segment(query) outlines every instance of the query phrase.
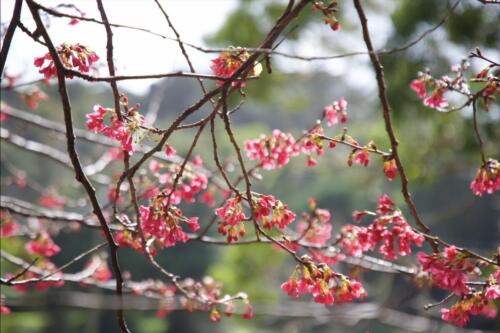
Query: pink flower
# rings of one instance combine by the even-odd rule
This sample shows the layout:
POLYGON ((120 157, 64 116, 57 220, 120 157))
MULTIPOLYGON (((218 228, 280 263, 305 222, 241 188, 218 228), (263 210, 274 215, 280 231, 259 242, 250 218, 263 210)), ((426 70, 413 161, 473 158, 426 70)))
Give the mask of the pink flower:
MULTIPOLYGON (((73 69, 77 68, 80 71, 86 73, 88 72, 92 64, 99 60, 99 57, 92 51, 86 47, 80 44, 71 45, 71 44, 64 43, 57 47, 57 51, 61 62, 66 68, 73 69)), ((39 73, 44 74, 46 80, 56 76, 57 72, 54 62, 50 53, 46 53, 44 56, 35 58, 34 63, 35 66, 40 68, 39 73)), ((68 74, 67 77, 72 79, 72 75, 68 74)))
POLYGON ((354 280, 336 272, 332 271, 330 267, 324 263, 315 264, 309 257, 305 256, 301 258, 307 262, 302 265, 301 271, 297 266, 296 271, 301 273, 302 276, 297 283, 296 272, 286 282, 281 285, 282 290, 292 297, 297 297, 303 293, 312 295, 314 302, 328 306, 337 303, 350 302, 356 299, 361 299, 366 297, 366 292, 359 281, 354 280))
POLYGON ((416 79, 411 82, 410 87, 413 91, 415 91, 420 99, 424 99, 426 94, 425 85, 425 81, 421 79, 416 79))
POLYGON ((244 226, 242 222, 247 219, 247 218, 243 212, 243 208, 241 204, 241 197, 234 197, 227 200, 222 207, 216 209, 215 214, 220 218, 218 230, 219 233, 227 237, 227 242, 237 241, 239 236, 243 236, 245 232, 244 226))
POLYGON ((282 284, 280 288, 290 296, 293 297, 297 298, 299 296, 299 292, 296 278, 295 277, 291 277, 290 279, 282 284))
POLYGON ((65 201, 60 197, 53 191, 46 191, 39 199, 39 204, 43 206, 44 207, 51 209, 61 209, 64 207, 65 201))
POLYGON ((244 306, 244 311, 242 317, 245 319, 251 319, 253 316, 253 309, 251 304, 250 303, 246 303, 244 306))
POLYGON ((286 134, 278 130, 273 130, 272 135, 268 136, 261 135, 260 139, 250 140, 246 140, 244 143, 245 150, 247 155, 250 160, 259 160, 259 167, 260 167, 266 170, 270 170, 284 166, 289 162, 290 157, 299 155, 299 148, 295 144, 295 140, 291 134, 286 134))
POLYGON ((442 89, 438 89, 434 91, 433 92, 430 96, 426 97, 423 101, 425 106, 427 106, 433 108, 444 108, 448 106, 448 102, 446 100, 443 96, 444 91, 442 89))
MULTIPOLYGON (((240 48, 234 48, 229 51, 221 52, 217 58, 211 60, 211 64, 210 67, 215 75, 224 78, 230 78, 250 56, 248 52, 240 48)), ((239 88, 244 88, 245 84, 246 76, 249 74, 259 74, 254 66, 246 73, 242 73, 242 76, 231 82, 231 86, 239 88)), ((225 81, 217 80, 216 83, 219 87, 223 85, 225 81)))
POLYGON ((368 165, 369 161, 369 155, 367 150, 365 149, 360 149, 362 150, 358 150, 354 157, 354 162, 355 162, 366 167, 368 165))
POLYGON ((12 235, 19 229, 19 224, 15 223, 11 215, 6 211, 1 210, 0 213, 0 238, 4 238, 8 237, 12 235))
POLYGON ((432 280, 435 284, 441 288, 452 291, 457 295, 461 295, 468 292, 468 287, 466 286, 467 276, 464 272, 464 270, 469 268, 470 265, 467 260, 458 258, 458 253, 455 247, 451 246, 446 248, 442 254, 436 254, 428 255, 422 252, 417 253, 417 258, 422 268, 422 270, 431 274, 432 280))
POLYGON ((165 146, 165 154, 167 158, 169 158, 175 155, 176 154, 176 150, 169 144, 167 143, 165 146))
POLYGON ((215 204, 216 203, 213 191, 209 188, 210 189, 202 193, 199 197, 200 202, 210 207, 213 207, 215 204))
POLYGON ((193 218, 188 218, 184 221, 187 225, 189 229, 193 232, 197 231, 200 227, 198 223, 198 217, 191 217, 193 218))
POLYGON ((476 173, 475 179, 471 182, 470 187, 474 195, 480 196, 484 193, 492 194, 500 189, 500 164, 497 160, 489 159, 486 163, 479 168, 476 173))
MULTIPOLYGON (((189 239, 187 235, 182 229, 180 225, 182 213, 177 207, 171 207, 167 213, 166 210, 166 203, 156 202, 153 200, 153 205, 148 207, 144 206, 140 206, 140 222, 146 237, 155 237, 158 244, 162 247, 173 247, 177 242, 186 243, 189 239)), ((197 218, 192 218, 185 222, 189 228, 195 228, 197 224, 197 218)))
MULTIPOLYGON (((421 246, 424 240, 423 236, 414 232, 405 219, 400 210, 396 208, 392 200, 385 194, 379 198, 376 211, 377 217, 368 227, 348 225, 344 226, 341 231, 342 237, 339 245, 348 255, 355 256, 359 256, 364 252, 373 250, 379 245, 378 251, 387 259, 395 259, 396 255, 405 256, 409 255, 411 252, 410 244, 421 246)), ((353 215, 355 219, 359 219, 367 212, 360 212, 356 211, 353 215)))
POLYGON ((32 254, 35 254, 43 256, 50 257, 60 252, 60 247, 53 242, 48 233, 44 232, 35 239, 28 242, 25 247, 28 252, 32 254))
POLYGON ((398 171, 397 165, 395 159, 391 159, 389 160, 384 162, 383 166, 383 170, 386 177, 389 181, 392 181, 395 177, 397 175, 398 171))
POLYGON ((34 89, 20 95, 20 99, 24 102, 29 109, 37 109, 40 101, 47 100, 48 96, 42 91, 38 88, 34 88, 34 89))
POLYGON ((2 224, 0 226, 0 238, 5 238, 9 237, 14 234, 18 229, 19 228, 18 224, 12 221, 8 221, 4 222, 2 220, 2 224))
MULTIPOLYGON (((92 113, 86 115, 87 119, 86 123, 88 130, 96 133, 100 133, 119 142, 123 150, 131 154, 135 151, 134 146, 134 139, 140 139, 141 127, 144 123, 144 117, 136 111, 139 107, 138 103, 128 110, 127 117, 124 117, 124 121, 119 120, 113 109, 105 108, 99 105, 95 105, 92 113), (109 117, 109 125, 105 125, 105 119, 109 117)), ((123 106, 128 109, 128 104, 123 106)))
POLYGON ((324 116, 327 120, 327 125, 330 126, 336 125, 339 121, 339 119, 341 123, 346 123, 347 119, 346 109, 347 107, 347 101, 343 98, 342 98, 338 101, 334 101, 332 105, 329 105, 324 108, 324 116))

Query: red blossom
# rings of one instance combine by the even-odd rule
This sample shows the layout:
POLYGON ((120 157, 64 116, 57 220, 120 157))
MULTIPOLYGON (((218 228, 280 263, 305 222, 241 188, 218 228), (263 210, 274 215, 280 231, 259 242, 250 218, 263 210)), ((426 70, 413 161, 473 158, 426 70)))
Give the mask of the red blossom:
POLYGON ((215 210, 215 214, 220 218, 218 230, 219 233, 227 237, 227 242, 237 241, 239 236, 243 236, 245 233, 245 229, 243 223, 243 221, 247 219, 243 211, 243 208, 241 204, 241 197, 239 196, 228 199, 223 206, 215 210))
POLYGON ((468 287, 466 286, 467 278, 466 271, 470 271, 472 267, 469 261, 461 256, 454 246, 446 247, 443 253, 434 254, 428 255, 422 252, 417 253, 417 257, 423 271, 431 274, 432 282, 441 288, 452 291, 457 295, 461 295, 468 292, 468 287))
POLYGON ((29 109, 37 109, 40 101, 47 100, 48 96, 42 91, 38 88, 36 87, 20 95, 20 99, 24 102, 29 109))
MULTIPOLYGON (((369 226, 362 226, 346 225, 341 230, 341 239, 339 245, 346 253, 347 255, 358 256, 365 252, 374 250, 379 245, 378 251, 387 259, 394 260, 398 255, 407 257, 411 252, 410 244, 421 246, 424 240, 423 236, 413 231, 402 214, 400 210, 395 207, 394 202, 385 194, 379 198, 376 211, 377 216, 369 226)), ((359 219, 367 212, 360 212, 356 211, 353 215, 355 219, 359 219)))
POLYGON ((425 105, 432 108, 444 108, 448 106, 448 102, 446 100, 443 96, 444 90, 440 89, 438 89, 434 91, 433 92, 430 96, 426 97, 423 101, 424 105, 425 105))
POLYGON ((312 207, 311 212, 307 213, 303 213, 303 219, 297 223, 297 233, 306 241, 311 244, 321 246, 325 245, 327 241, 331 238, 332 225, 328 223, 330 219, 331 215, 329 211, 323 209, 317 208, 315 203, 309 207, 312 207))
POLYGON ((322 263, 315 265, 309 257, 303 255, 302 259, 304 263, 302 267, 297 267, 295 272, 286 282, 281 285, 282 290, 292 297, 297 297, 303 293, 312 295, 314 302, 326 305, 330 305, 337 303, 351 302, 356 299, 365 299, 366 293, 360 282, 338 273, 334 272, 328 265, 322 263), (301 278, 298 282, 295 274, 300 274, 301 278))
POLYGON ((426 95, 425 85, 425 81, 421 79, 416 79, 411 82, 410 87, 413 91, 415 91, 420 99, 424 99, 426 95))
POLYGON ((64 199, 58 196, 56 192, 52 190, 50 190, 46 192, 39 198, 39 204, 44 207, 51 209, 61 209, 64 207, 65 203, 64 199))
POLYGON ((245 319, 251 319, 253 316, 253 308, 251 304, 250 303, 246 303, 244 306, 244 311, 242 317, 245 319))
POLYGON ((290 157, 298 155, 300 151, 299 147, 295 145, 295 140, 290 133, 286 134, 278 130, 273 130, 272 135, 268 136, 261 135, 260 139, 251 140, 247 140, 244 142, 245 150, 249 159, 259 161, 259 166, 265 170, 270 170, 284 166, 289 162, 290 157))
MULTIPOLYGON (((233 48, 229 51, 221 52, 217 58, 211 60, 211 64, 210 67, 215 75, 224 78, 231 78, 234 74, 249 57, 250 55, 248 52, 240 48, 233 48)), ((247 71, 241 74, 242 76, 232 81, 231 85, 232 87, 243 88, 245 87, 245 80, 248 75, 259 75, 262 67, 258 64, 256 64, 247 71)), ((225 81, 217 80, 216 83, 219 87, 223 85, 225 81)))
POLYGON ((395 177, 397 175, 398 171, 397 165, 395 159, 391 159, 389 160, 384 162, 383 166, 383 170, 386 177, 389 181, 392 181, 395 177))
POLYGON ((119 120, 114 110, 97 105, 94 105, 93 112, 86 115, 87 120, 86 123, 88 130, 96 133, 100 133, 119 142, 123 150, 130 154, 131 154, 135 151, 134 144, 142 139, 142 131, 141 127, 144 123, 144 117, 136 111, 140 106, 137 104, 128 110, 127 115, 124 119, 124 121, 119 120), (105 123, 107 117, 110 124, 106 125, 105 123))
POLYGON ((169 144, 167 143, 165 146, 165 154, 167 158, 169 158, 175 155, 176 154, 176 150, 169 144))
POLYGON ((475 179, 471 182, 470 187, 474 195, 480 196, 484 193, 492 194, 500 189, 500 164, 497 160, 489 159, 486 163, 479 168, 476 173, 475 179))
POLYGON ((19 228, 19 225, 14 221, 12 217, 7 211, 1 210, 0 213, 0 237, 3 238, 9 237, 15 233, 19 228))
POLYGON ((358 164, 366 167, 368 165, 369 161, 369 155, 367 150, 365 149, 361 149, 356 152, 354 158, 354 162, 356 162, 358 164))
MULTIPOLYGON (((80 44, 71 45, 71 44, 64 43, 57 47, 57 52, 62 63, 66 68, 73 69, 77 68, 80 72, 87 73, 92 65, 99 60, 99 57, 92 51, 86 47, 80 44)), ((35 66, 40 68, 39 73, 44 75, 45 79, 49 79, 56 76, 57 71, 54 62, 50 53, 46 53, 44 56, 35 58, 34 63, 35 66)), ((73 75, 67 74, 67 78, 72 78, 73 75)))
POLYGON ((28 242, 25 247, 27 251, 31 254, 42 255, 40 256, 50 257, 60 252, 60 247, 54 243, 49 234, 45 232, 43 232, 34 240, 28 242))
POLYGON ((332 126, 336 125, 339 121, 344 124, 347 120, 347 115, 346 110, 347 106, 347 102, 343 97, 338 101, 334 101, 332 104, 325 107, 323 112, 325 117, 327 121, 327 126, 332 126))

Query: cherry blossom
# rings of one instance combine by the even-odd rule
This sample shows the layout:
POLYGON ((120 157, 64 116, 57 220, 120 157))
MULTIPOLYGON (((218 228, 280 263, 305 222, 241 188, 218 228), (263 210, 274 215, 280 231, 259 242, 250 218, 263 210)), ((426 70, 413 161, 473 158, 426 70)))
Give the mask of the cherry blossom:
MULTIPOLYGON (((99 60, 99 57, 87 47, 80 44, 73 44, 64 43, 57 47, 57 52, 62 63, 67 68, 72 69, 76 68, 81 72, 85 73, 89 72, 90 66, 99 60)), ((54 62, 50 53, 46 53, 44 56, 35 58, 34 63, 35 66, 40 68, 39 73, 44 75, 45 79, 49 79, 56 76, 57 72, 54 62)), ((73 75, 67 74, 67 78, 72 78, 73 75)))
POLYGON ((433 285, 434 283, 441 288, 452 291, 457 295, 467 293, 469 289, 466 285, 468 279, 466 273, 467 271, 471 271, 473 268, 469 260, 463 257, 454 246, 444 248, 446 249, 441 253, 428 255, 422 252, 417 253, 417 257, 423 271, 430 273, 433 285))
MULTIPOLYGON (((391 260, 395 259, 397 255, 404 256, 411 254, 410 244, 421 246, 424 240, 423 236, 415 232, 408 224, 401 212, 390 198, 384 194, 379 198, 376 211, 376 218, 367 227, 363 226, 347 225, 341 228, 341 238, 339 245, 346 253, 347 255, 358 256, 365 252, 374 250, 379 245, 378 251, 387 259, 391 260)), ((366 212, 355 211, 352 216, 358 221, 366 212)))
POLYGON ((475 179, 471 182, 470 187, 473 193, 478 196, 482 196, 484 192, 485 193, 492 194, 500 189, 500 164, 497 160, 489 159, 486 163, 479 168, 476 173, 475 179))
POLYGON ((26 249, 29 253, 43 256, 50 257, 60 252, 60 247, 54 243, 50 236, 47 232, 43 232, 37 236, 36 239, 30 241, 25 245, 26 249))

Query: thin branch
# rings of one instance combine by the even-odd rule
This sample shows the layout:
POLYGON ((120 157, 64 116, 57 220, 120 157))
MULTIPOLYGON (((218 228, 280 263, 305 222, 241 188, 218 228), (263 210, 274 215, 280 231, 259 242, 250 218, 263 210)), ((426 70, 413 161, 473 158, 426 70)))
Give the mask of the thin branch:
POLYGON ((476 102, 475 98, 472 102, 473 112, 473 116, 472 120, 474 132, 476 136, 479 146, 479 147, 481 158, 483 165, 486 165, 487 162, 484 151, 484 144, 482 139, 480 133, 477 123, 477 111, 476 102))

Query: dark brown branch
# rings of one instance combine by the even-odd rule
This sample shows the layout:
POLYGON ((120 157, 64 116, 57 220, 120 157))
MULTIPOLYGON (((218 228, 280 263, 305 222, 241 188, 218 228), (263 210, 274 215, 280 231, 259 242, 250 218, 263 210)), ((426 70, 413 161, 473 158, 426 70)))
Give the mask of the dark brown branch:
MULTIPOLYGON (((386 87, 384 77, 383 68, 379 60, 378 56, 374 51, 369 32, 367 23, 367 19, 361 4, 359 0, 354 0, 354 4, 362 26, 363 34, 363 38, 370 55, 371 62, 375 71, 378 89, 378 93, 382 108, 385 127, 387 133, 390 141, 392 151, 391 152, 396 162, 401 182, 401 190, 406 203, 413 218, 419 229, 425 233, 429 233, 429 228, 421 221, 415 205, 412 200, 408 187, 408 180, 401 160, 398 151, 398 141, 394 132, 392 124, 390 107, 386 92, 386 87)), ((438 247, 434 241, 427 239, 430 245, 436 253, 438 247)))
POLYGON ((4 38, 2 42, 2 47, 0 53, 0 77, 3 77, 3 73, 4 71, 5 65, 15 31, 20 21, 21 10, 22 8, 22 0, 16 0, 15 3, 13 13, 8 27, 4 38))
MULTIPOLYGON (((65 74, 64 66, 61 61, 58 53, 50 38, 50 37, 41 19, 37 9, 32 0, 26 0, 38 29, 47 45, 57 70, 59 92, 64 113, 64 120, 66 128, 67 147, 70 158, 74 168, 76 179, 83 185, 92 204, 93 210, 97 217, 107 240, 111 256, 112 266, 116 279, 116 292, 119 299, 122 295, 123 279, 118 260, 118 246, 114 241, 112 233, 108 225, 95 193, 95 190, 84 172, 75 147, 75 136, 73 128, 73 124, 70 100, 66 89, 65 74)), ((122 332, 129 332, 126 325, 123 313, 123 309, 117 309, 117 318, 122 332)))

